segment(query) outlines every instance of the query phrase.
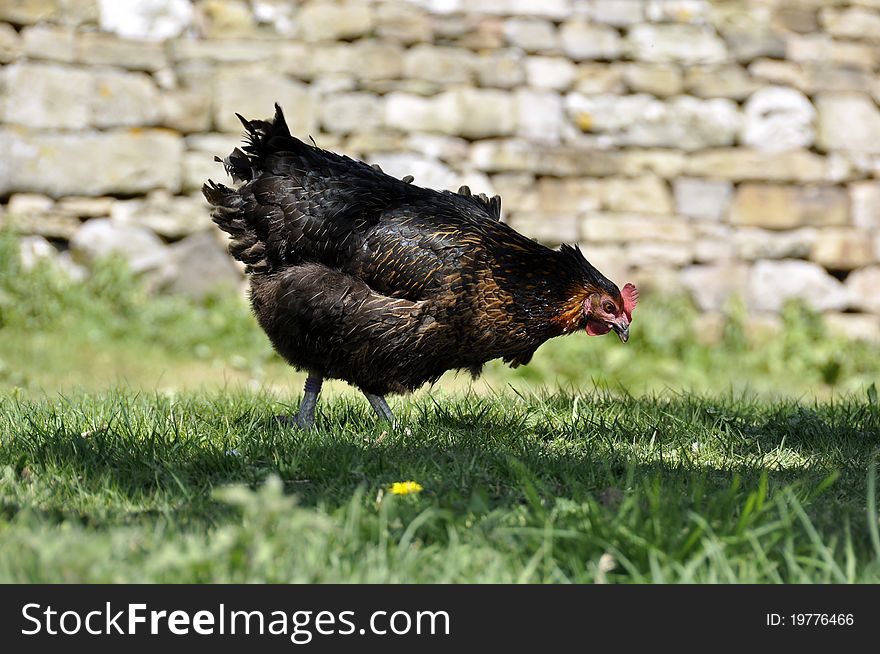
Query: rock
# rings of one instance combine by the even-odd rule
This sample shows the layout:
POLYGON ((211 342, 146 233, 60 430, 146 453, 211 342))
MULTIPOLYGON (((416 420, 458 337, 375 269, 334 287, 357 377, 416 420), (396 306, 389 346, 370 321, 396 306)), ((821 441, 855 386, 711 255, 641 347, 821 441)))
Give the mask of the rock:
POLYGON ((328 2, 314 2, 302 6, 297 15, 297 21, 299 25, 298 34, 300 38, 308 42, 325 41, 331 41, 349 39, 365 35, 373 29, 375 22, 375 17, 370 7, 366 3, 358 2, 347 2, 343 4, 336 4, 328 2))
POLYGON ((166 254, 166 247, 152 231, 141 226, 116 223, 109 219, 97 218, 85 222, 70 241, 70 248, 75 260, 91 264, 97 259, 113 255, 121 256, 127 261, 131 270, 138 273, 155 268, 161 264, 166 254))
POLYGON ((76 25, 96 22, 98 14, 96 0, 1 0, 0 5, 0 20, 22 25, 29 25, 44 22, 64 23, 70 25, 76 25))
POLYGON ((787 301, 797 299, 802 301, 814 310, 820 311, 831 310, 840 310, 846 307, 848 302, 847 292, 842 283, 830 275, 821 267, 813 263, 797 260, 785 260, 781 261, 757 261, 753 267, 749 278, 747 304, 751 310, 779 313, 787 301))
POLYGON ((159 269, 152 274, 152 284, 168 291, 200 300, 215 292, 238 288, 242 277, 233 260, 211 232, 201 232, 192 235, 170 246, 161 261, 159 269))
POLYGON ((738 188, 731 211, 730 220, 732 224, 763 227, 774 229, 787 229, 801 226, 844 225, 849 222, 849 204, 846 192, 836 187, 827 186, 811 187, 802 187, 773 184, 761 184, 745 183, 738 188))
POLYGON ((818 33, 805 35, 792 34, 788 36, 785 58, 802 64, 831 65, 858 69, 871 70, 875 68, 880 58, 880 51, 872 44, 835 40, 826 34, 818 33))
POLYGON ((678 177, 682 171, 686 160, 685 153, 676 151, 664 149, 648 150, 630 149, 620 153, 618 173, 625 175, 635 176, 647 173, 651 173, 667 179, 678 177))
POLYGON ((15 191, 43 193, 55 197, 71 195, 137 194, 156 188, 166 188, 174 193, 180 188, 183 142, 178 136, 165 130, 147 130, 143 129, 115 130, 97 133, 76 133, 46 134, 19 129, 0 129, 0 149, 5 155, 0 161, 0 196, 15 191))
POLYGON ((880 265, 874 265, 852 272, 846 279, 846 288, 849 306, 864 311, 880 314, 880 295, 877 291, 880 286, 880 265))
POLYGON ((575 80, 577 73, 576 67, 567 59, 559 57, 530 56, 525 59, 525 66, 526 78, 529 85, 536 88, 563 91, 569 88, 575 80))
POLYGON ((538 213, 515 212, 510 215, 508 219, 509 224, 515 229, 528 237, 550 246, 554 246, 564 243, 572 243, 577 241, 579 229, 579 219, 577 215, 572 213, 551 213, 543 211, 538 213))
POLYGON ((406 51, 404 55, 404 75, 409 78, 426 80, 442 84, 468 84, 473 80, 476 61, 476 55, 468 51, 451 47, 440 47, 424 44, 414 46, 406 51))
POLYGON ((113 35, 99 32, 81 32, 77 34, 76 49, 76 57, 78 61, 91 65, 104 65, 122 67, 128 69, 155 72, 168 66, 168 61, 162 44, 149 41, 142 41, 119 38, 113 35))
POLYGON ((21 265, 24 270, 31 270, 35 267, 42 261, 50 261, 56 257, 58 253, 51 243, 42 236, 24 236, 19 239, 19 253, 21 265))
POLYGON ((584 8, 588 16, 593 22, 606 24, 618 27, 627 27, 643 20, 643 2, 629 2, 618 0, 590 0, 584 8))
POLYGON ((8 211, 0 214, 0 230, 12 229, 17 233, 27 235, 37 235, 52 239, 69 240, 78 230, 81 224, 78 218, 58 213, 51 213, 45 214, 31 213, 19 214, 8 211))
POLYGON ((385 125, 406 131, 435 131, 474 139, 513 134, 516 122, 516 109, 511 95, 498 90, 462 88, 448 91, 428 99, 410 95, 393 93, 386 99, 385 114, 385 125))
POLYGON ((814 8, 808 7, 800 7, 793 3, 791 4, 785 4, 776 8, 773 17, 773 23, 787 30, 800 33, 809 33, 819 31, 819 26, 814 8))
POLYGON ((188 88, 166 91, 162 93, 159 107, 161 124, 184 134, 210 131, 212 123, 212 100, 210 94, 201 89, 192 89, 188 88))
POLYGON ((732 298, 745 296, 748 283, 749 272, 747 266, 737 262, 725 262, 705 265, 693 265, 681 271, 681 283, 690 293, 699 308, 704 311, 723 311, 732 298))
POLYGON ((880 42, 880 13, 856 7, 841 9, 826 7, 820 11, 821 22, 826 31, 835 37, 873 41, 880 42))
POLYGON ((400 3, 383 3, 376 6, 376 32, 380 39, 394 41, 407 45, 416 43, 431 42, 433 38, 433 30, 431 20, 429 16, 410 6, 400 3))
POLYGON ((818 130, 817 145, 825 151, 838 149, 876 154, 880 152, 880 112, 869 96, 861 93, 823 93, 816 98, 816 106, 818 113, 818 130))
POLYGON ((704 220, 719 222, 723 220, 728 211, 733 193, 733 186, 729 181, 691 178, 678 178, 673 183, 673 190, 675 201, 675 213, 704 220))
POLYGON ((683 89, 683 82, 681 70, 675 66, 667 64, 642 64, 628 63, 619 66, 623 83, 634 93, 646 93, 660 97, 679 95, 683 89))
POLYGON ((626 242, 642 240, 664 242, 691 242, 693 238, 693 231, 686 221, 680 218, 668 216, 621 213, 594 212, 586 215, 582 223, 582 234, 587 241, 596 242, 626 242))
POLYGON ((495 50, 487 53, 481 53, 476 63, 476 73, 480 86, 486 87, 511 88, 517 87, 523 84, 525 80, 525 73, 522 55, 512 50, 495 50))
POLYGON ((813 244, 809 258, 828 269, 845 271, 869 265, 878 261, 878 253, 874 252, 873 243, 868 232, 848 227, 840 227, 820 230, 818 237, 813 244))
POLYGON ((60 27, 44 25, 37 25, 23 30, 21 36, 22 51, 28 58, 49 60, 66 63, 71 63, 75 61, 77 53, 76 51, 75 30, 69 27, 60 27))
POLYGON ((880 231, 880 181, 863 181, 850 185, 850 197, 852 208, 853 225, 860 228, 880 231))
POLYGON ((526 141, 505 139, 481 141, 472 145, 470 161, 474 167, 485 172, 528 172, 540 175, 559 176, 606 176, 620 171, 621 155, 615 152, 564 146, 537 146, 526 141))
POLYGON ((437 190, 456 189, 461 184, 457 181, 461 178, 446 165, 434 159, 413 153, 398 152, 396 153, 380 153, 369 157, 369 163, 379 165, 384 172, 398 179, 410 175, 415 178, 414 182, 420 186, 437 190))
POLYGON ((607 27, 592 25, 580 20, 571 20, 564 23, 560 30, 560 36, 562 49, 568 57, 575 61, 592 60, 615 60, 620 57, 623 49, 621 40, 616 30, 607 27))
POLYGON ((227 69, 218 71, 216 81, 214 121, 220 130, 232 132, 240 132, 242 128, 241 124, 235 114, 239 113, 247 119, 264 119, 274 114, 274 103, 278 102, 284 110, 285 119, 292 133, 301 135, 315 132, 317 125, 317 106, 313 94, 307 86, 280 74, 237 69, 227 69))
POLYGON ((809 227, 784 231, 772 231, 759 228, 743 227, 733 231, 733 238, 738 258, 748 261, 764 259, 807 258, 819 233, 815 228, 809 227))
POLYGON ((211 228, 212 224, 209 213, 209 207, 201 197, 173 196, 164 191, 153 191, 144 199, 118 201, 112 206, 111 218, 114 223, 119 224, 144 226, 155 233, 170 239, 176 239, 211 228))
MULTIPOLYGON (((556 178, 546 177, 540 179, 536 186, 530 184, 531 198, 534 202, 534 207, 528 210, 533 213, 542 212, 561 214, 578 214, 597 211, 602 207, 602 191, 599 180, 584 178, 556 178)), ((521 203, 511 205, 512 210, 527 210, 521 203)), ((568 240, 577 240, 577 235, 568 240)))
POLYGON ((223 63, 251 63, 272 61, 283 72, 288 72, 288 68, 295 62, 300 62, 306 51, 305 45, 300 43, 282 44, 276 41, 234 40, 198 40, 182 38, 171 41, 169 50, 173 61, 178 62, 223 63))
POLYGON ((742 134, 742 141, 745 145, 769 152, 778 152, 808 147, 812 145, 815 135, 813 128, 816 112, 807 97, 793 89, 776 86, 771 86, 758 91, 751 96, 745 106, 745 121, 742 134))
POLYGON ((653 22, 675 22, 680 23, 703 24, 710 21, 710 3, 705 0, 649 0, 645 9, 646 17, 653 22))
POLYGON ((728 57, 724 41, 718 37, 714 30, 707 27, 675 24, 643 24, 633 27, 628 33, 626 39, 626 50, 632 58, 643 61, 665 63, 676 63, 689 65, 721 63, 728 57))
POLYGON ((14 28, 10 25, 4 23, 0 23, 0 64, 6 64, 16 60, 20 54, 22 49, 20 37, 14 28))
POLYGON ((702 152, 693 153, 684 163, 683 170, 686 175, 694 177, 710 177, 727 179, 735 182, 744 181, 787 181, 803 183, 826 181, 832 181, 829 163, 825 158, 805 150, 797 150, 779 153, 771 153, 745 148, 720 148, 702 152))
MULTIPOLYGON (((466 140, 456 137, 432 134, 413 134, 406 138, 405 145, 401 146, 395 146, 396 149, 405 149, 413 152, 417 152, 426 157, 433 159, 438 159, 447 163, 456 164, 466 159, 469 153, 469 144, 466 140)), ((386 149, 390 153, 393 149, 386 149)), ((475 192, 481 192, 474 189, 475 192)))
POLYGON ((559 144, 564 115, 562 100, 558 94, 550 91, 538 91, 524 88, 516 91, 514 97, 516 105, 516 132, 518 136, 534 141, 552 144, 559 144))
POLYGON ((698 97, 709 98, 728 98, 736 100, 743 100, 760 88, 760 84, 749 76, 746 69, 738 65, 722 65, 720 66, 698 66, 690 68, 687 72, 685 80, 685 87, 688 92, 698 97))
POLYGON ((826 329, 831 333, 842 334, 848 339, 859 340, 875 344, 880 343, 880 316, 864 314, 829 312, 822 314, 826 329))
POLYGON ((632 178, 616 177, 608 178, 601 181, 602 204, 605 209, 616 212, 653 213, 669 214, 673 212, 672 198, 665 182, 653 174, 632 178))
POLYGON ((9 65, 1 71, 5 92, 1 98, 0 115, 4 121, 30 127, 62 129, 84 129, 89 125, 93 86, 91 73, 81 69, 53 64, 23 62, 9 65))
MULTIPOLYGON (((200 192, 203 184, 209 179, 217 181, 228 181, 222 165, 214 161, 212 156, 200 151, 184 153, 183 160, 182 185, 182 191, 186 193, 200 192)), ((225 151, 223 157, 230 151, 225 151)))
POLYGON ((90 197, 68 196, 58 201, 55 206, 58 213, 79 218, 105 217, 110 215, 114 204, 117 200, 112 197, 90 197))
POLYGON ((377 129, 382 121, 382 107, 380 99, 371 94, 363 93, 342 93, 325 96, 321 102, 320 111, 320 122, 323 129, 330 132, 347 133, 377 129))
POLYGON ((256 23, 249 4, 243 0, 201 0, 196 7, 200 27, 204 35, 209 38, 229 38, 253 36, 256 31, 256 23))
POLYGON ((92 82, 91 123, 100 128, 123 126, 149 126, 157 124, 160 118, 160 94, 150 76, 139 72, 128 72, 112 70, 99 70, 94 75, 92 82))
POLYGON ((793 87, 804 92, 811 91, 811 84, 809 76, 801 65, 793 62, 768 59, 759 59, 752 62, 748 67, 748 72, 751 77, 762 82, 783 86, 793 87))
POLYGON ((504 26, 504 35, 509 44, 530 53, 552 52, 558 50, 559 38, 554 25, 550 21, 531 18, 515 18, 505 21, 504 26))
POLYGON ((637 242, 625 246, 625 256, 632 265, 641 267, 666 266, 677 268, 692 263, 694 256, 694 246, 690 243, 667 243, 637 242))
POLYGON ((6 208, 9 213, 13 215, 22 216, 43 215, 51 212, 55 204, 52 198, 43 195, 32 193, 16 193, 10 197, 9 201, 6 208))
POLYGON ((582 62, 577 67, 577 77, 575 83, 575 91, 584 94, 623 94, 626 90, 624 86, 621 73, 617 67, 608 63, 582 62))
POLYGON ((191 26, 193 18, 193 6, 188 0, 98 0, 100 11, 100 26, 103 31, 115 33, 124 38, 128 38, 160 41, 178 36, 191 26))
POLYGON ((725 99, 701 100, 687 96, 678 97, 665 104, 647 95, 617 96, 586 96, 574 93, 566 96, 566 107, 570 116, 582 130, 601 134, 607 138, 608 144, 616 146, 665 147, 693 150, 734 143, 741 122, 741 116, 734 102, 725 99))

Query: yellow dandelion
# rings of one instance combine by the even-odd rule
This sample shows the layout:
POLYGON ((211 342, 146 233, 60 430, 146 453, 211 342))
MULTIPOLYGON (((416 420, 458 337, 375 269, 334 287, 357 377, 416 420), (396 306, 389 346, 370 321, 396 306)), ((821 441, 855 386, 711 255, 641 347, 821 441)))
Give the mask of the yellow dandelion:
POLYGON ((390 487, 390 493, 397 495, 407 495, 421 492, 423 488, 417 481, 405 481, 403 482, 395 482, 390 487))

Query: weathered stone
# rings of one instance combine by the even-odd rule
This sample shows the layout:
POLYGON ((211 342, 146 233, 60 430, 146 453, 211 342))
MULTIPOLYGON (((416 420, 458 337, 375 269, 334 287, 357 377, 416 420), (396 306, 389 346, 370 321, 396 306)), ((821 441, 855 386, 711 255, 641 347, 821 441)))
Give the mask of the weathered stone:
MULTIPOLYGON (((532 195, 536 201, 534 212, 564 213, 575 214, 599 210, 602 204, 602 191, 599 180, 580 178, 553 178, 545 177, 540 179, 532 190, 538 191, 532 195)), ((513 209, 519 208, 514 205, 513 209)))
POLYGON ((853 225, 865 229, 880 230, 880 182, 876 181, 856 182, 850 186, 850 196, 852 209, 853 225))
POLYGON ((23 54, 32 59, 41 59, 69 63, 73 62, 76 58, 75 29, 68 27, 62 27, 43 25, 37 25, 23 30, 21 36, 23 54))
POLYGON ((622 42, 616 30, 607 27, 592 25, 580 20, 572 20, 564 23, 560 30, 561 47, 567 56, 576 61, 591 60, 614 60, 619 58, 623 49, 622 42))
POLYGON ((342 93, 324 97, 321 103, 320 112, 320 122, 323 129, 330 132, 349 133, 356 131, 371 130, 376 129, 382 123, 382 106, 379 98, 367 93, 342 93))
POLYGON ((627 27, 643 20, 643 2, 630 2, 618 0, 587 0, 579 8, 585 10, 586 15, 594 22, 620 27, 627 27))
POLYGON ((0 230, 13 229, 17 234, 32 235, 37 235, 53 239, 68 240, 76 234, 81 225, 79 219, 67 215, 52 213, 45 214, 39 213, 20 213, 9 211, 0 214, 0 230))
POLYGON ((711 221, 721 221, 727 213, 733 193, 733 186, 729 181, 721 180, 686 178, 677 178, 673 184, 676 213, 695 218, 711 221))
POLYGON ((826 312, 823 316, 825 327, 829 332, 842 335, 849 339, 865 341, 876 344, 880 343, 880 316, 875 315, 833 312, 826 312))
POLYGON ((528 213, 516 211, 509 216, 508 221, 513 228, 532 239, 548 245, 557 245, 563 243, 571 243, 577 241, 579 229, 579 220, 577 215, 572 213, 554 213, 543 211, 536 213, 528 213))
POLYGON ((5 92, 1 98, 0 115, 5 122, 40 128, 73 129, 82 129, 88 126, 90 121, 90 103, 92 99, 92 75, 87 71, 61 65, 23 62, 10 65, 3 69, 2 74, 5 92))
POLYGON ((757 261, 753 267, 749 278, 747 304, 752 310, 779 313, 787 301, 795 299, 803 301, 814 310, 839 310, 845 308, 848 302, 847 293, 842 283, 830 275, 821 267, 813 263, 797 260, 785 260, 781 261, 757 261))
POLYGON ((668 243, 636 242, 625 246, 625 256, 630 263, 641 267, 668 266, 677 268, 692 262, 694 257, 694 247, 692 243, 668 243))
POLYGON ((880 286, 880 265, 874 265, 852 272, 846 279, 846 289, 850 307, 860 310, 880 314, 880 294, 878 290, 880 286))
POLYGON ((653 175, 646 175, 634 178, 614 177, 602 180, 601 185, 602 203, 605 209, 616 212, 653 213, 669 214, 673 211, 672 199, 666 183, 661 179, 653 175))
POLYGON ((560 176, 606 176, 620 171, 620 154, 615 152, 558 146, 554 147, 548 146, 542 147, 526 141, 505 139, 482 141, 474 144, 471 149, 471 164, 478 169, 487 172, 530 172, 541 175, 560 176))
POLYGON ((162 125, 185 134, 210 131, 212 122, 211 110, 212 104, 210 95, 202 89, 177 89, 172 91, 166 91, 161 96, 159 108, 160 112, 160 121, 162 125))
POLYGON ((809 77, 802 66, 793 62, 768 59, 758 59, 749 64, 748 71, 753 78, 762 82, 797 88, 802 91, 808 91, 812 88, 809 77))
POLYGON ((824 150, 843 149, 857 152, 880 153, 880 111, 868 95, 856 93, 825 93, 818 96, 816 103, 818 114, 818 130, 817 145, 824 150))
POLYGON ((695 225, 696 239, 694 246, 694 261, 700 263, 715 263, 736 260, 736 250, 732 238, 733 228, 718 223, 702 222, 695 225))
POLYGON ((491 176, 491 182, 493 187, 502 199, 502 221, 513 210, 529 212, 538 211, 540 206, 538 193, 534 191, 535 177, 528 173, 501 173, 491 176))
POLYGON ((744 144, 764 151, 777 152, 809 147, 813 143, 815 136, 813 125, 816 113, 810 101, 800 92, 789 88, 774 86, 762 89, 751 96, 745 106, 745 121, 741 139, 744 144))
POLYGON ((688 69, 685 79, 685 87, 688 92, 698 97, 711 98, 723 97, 738 100, 744 99, 760 88, 760 84, 749 76, 743 67, 736 65, 723 65, 719 66, 699 66, 688 69))
POLYGON ((464 49, 475 51, 483 49, 496 49, 504 47, 505 43, 504 32, 504 22, 501 18, 489 17, 483 17, 478 20, 476 16, 471 16, 472 23, 466 33, 456 40, 455 45, 464 49))
POLYGON ((105 218, 96 218, 86 222, 73 237, 70 242, 70 249, 77 262, 91 263, 100 258, 115 255, 123 257, 134 272, 144 272, 160 265, 165 255, 166 248, 159 238, 147 228, 135 225, 117 223, 105 218))
POLYGON ((476 72, 480 85, 484 87, 513 88, 522 85, 525 80, 525 73, 522 55, 510 50, 497 50, 486 53, 481 53, 476 63, 476 72))
POLYGON ((714 264, 691 266, 681 271, 681 282, 690 293, 699 308, 705 311, 723 311, 732 298, 745 296, 749 277, 749 269, 741 263, 733 262, 725 262, 714 264))
POLYGON ((684 219, 672 216, 650 215, 623 213, 594 212, 587 215, 582 222, 582 234, 587 241, 596 242, 625 242, 642 240, 666 242, 692 242, 693 230, 684 219))
POLYGON ((20 37, 14 28, 10 25, 4 23, 0 23, 0 64, 7 64, 17 59, 21 52, 22 47, 20 37))
POLYGON ((516 124, 516 112, 512 96, 500 91, 462 88, 449 91, 428 99, 402 94, 391 94, 386 101, 385 122, 388 126, 404 130, 415 130, 432 131, 463 136, 467 138, 480 138, 512 134, 516 124))
POLYGON ((568 59, 557 57, 532 56, 525 58, 525 66, 526 78, 530 86, 541 89, 548 89, 563 91, 571 86, 577 75, 577 69, 568 59))
POLYGON ((98 0, 100 11, 100 25, 102 30, 115 33, 124 38, 144 39, 158 41, 178 36, 191 25, 193 17, 193 6, 188 0, 98 0))
POLYGON ((634 93, 646 93, 660 97, 680 95, 684 87, 681 70, 675 66, 667 64, 639 64, 629 63, 619 66, 623 83, 634 93))
POLYGON ((618 173, 630 176, 635 176, 647 173, 651 173, 667 179, 675 178, 681 174, 686 158, 684 153, 677 151, 665 149, 647 150, 630 149, 620 153, 618 173))
MULTIPOLYGON (((426 157, 440 160, 449 163, 456 164, 467 159, 469 152, 469 144, 466 140, 452 136, 432 134, 417 134, 410 134, 405 140, 404 144, 393 149, 404 149, 413 152, 417 152, 426 157)), ((391 148, 385 148, 386 153, 394 150, 391 148)))
POLYGON ((343 4, 336 4, 328 2, 315 2, 304 5, 297 14, 298 31, 299 37, 308 42, 349 39, 367 34, 373 29, 375 22, 375 17, 369 5, 361 2, 347 2, 343 4))
POLYGON ((71 196, 60 199, 55 206, 58 213, 81 218, 105 217, 110 215, 113 205, 117 200, 111 197, 88 197, 71 196))
POLYGON ((212 223, 209 214, 209 207, 201 197, 173 196, 163 190, 151 192, 145 199, 118 201, 112 207, 111 218, 114 223, 143 226, 160 235, 172 239, 178 239, 187 235, 210 228, 212 223))
POLYGON ((648 0, 645 10, 647 19, 654 22, 670 22, 699 24, 708 23, 710 16, 710 3, 706 0, 648 0))
POLYGON ((558 94, 547 91, 539 91, 528 89, 518 89, 514 96, 516 104, 516 131, 517 135, 530 140, 552 144, 559 144, 561 129, 564 119, 562 100, 558 94))
POLYGON ((7 206, 7 210, 11 215, 20 216, 44 215, 49 213, 54 207, 54 202, 52 198, 36 193, 16 193, 11 196, 7 206))
POLYGON ((196 7, 200 27, 205 36, 209 38, 231 38, 253 36, 256 30, 256 22, 249 5, 245 0, 201 0, 196 7))
MULTIPOLYGON (((213 179, 217 181, 226 181, 226 175, 221 164, 214 161, 213 156, 201 151, 183 153, 182 191, 189 193, 200 191, 203 184, 209 179, 213 179)), ((230 150, 218 151, 217 156, 226 156, 230 150)))
POLYGON ((91 124, 101 128, 120 126, 146 126, 158 124, 160 116, 160 95, 150 76, 143 73, 108 70, 99 70, 94 74, 92 82, 91 115, 91 124))
POLYGON ((241 274, 232 259, 211 232, 201 232, 192 235, 168 247, 155 272, 151 273, 151 285, 166 289, 171 292, 188 296, 197 299, 202 299, 214 292, 237 287, 241 279, 241 274))
POLYGON ((82 32, 77 35, 76 48, 76 58, 83 63, 93 65, 107 65, 152 72, 162 69, 168 65, 164 49, 161 44, 149 41, 141 41, 119 38, 113 35, 97 32, 82 32))
MULTIPOLYGON (((470 0, 466 3, 461 3, 470 11, 477 13, 505 15, 529 15, 553 18, 563 18, 571 14, 571 0, 470 0)), ((445 0, 429 0, 435 4, 444 4, 445 0)))
POLYGON ((741 121, 741 116, 735 104, 727 99, 701 100, 687 96, 678 97, 666 104, 646 95, 619 96, 589 96, 573 93, 566 96, 566 108, 576 124, 584 131, 599 133, 607 137, 609 145, 625 145, 647 147, 671 147, 689 150, 732 144, 736 137, 741 121))
POLYGON ((317 106, 313 95, 307 86, 279 74, 266 72, 257 74, 250 70, 229 69, 218 71, 216 83, 214 121, 220 130, 237 132, 241 130, 241 124, 235 115, 236 111, 248 119, 263 119, 272 115, 274 102, 280 103, 285 112, 285 119, 293 134, 308 134, 315 131, 317 120, 317 106))
POLYGON ((21 266, 25 270, 31 270, 42 262, 49 262, 57 257, 58 252, 47 239, 41 236, 34 235, 32 236, 25 236, 19 239, 19 254, 21 266))
POLYGON ((846 192, 836 187, 801 187, 770 184, 756 184, 748 183, 741 185, 738 189, 732 206, 730 219, 732 224, 763 227, 774 229, 786 229, 808 225, 818 226, 825 225, 845 225, 849 219, 849 204, 846 192))
POLYGON ((624 93, 625 89, 620 71, 614 66, 610 64, 594 62, 582 62, 577 67, 577 76, 574 87, 577 92, 585 94, 601 94, 624 93))
POLYGON ((0 20, 18 24, 30 25, 45 22, 61 23, 69 25, 76 25, 96 21, 98 13, 96 0, 1 0, 0 5, 0 20))
POLYGON ((370 163, 379 165, 384 172, 396 178, 400 179, 408 175, 414 176, 416 184, 424 187, 440 190, 458 188, 460 176, 456 175, 448 166, 438 161, 413 153, 397 152, 399 153, 380 153, 369 157, 370 163))
POLYGON ((722 148, 692 154, 684 163, 684 173, 690 176, 723 178, 733 181, 757 181, 762 180, 773 181, 814 182, 830 180, 831 174, 828 163, 824 158, 805 150, 798 150, 779 153, 771 153, 745 148, 722 148))
POLYGON ((529 53, 551 52, 558 49, 559 39, 555 27, 550 21, 526 18, 516 18, 504 22, 504 33, 507 40, 511 45, 518 47, 529 53))
POLYGON ((233 40, 198 40, 182 38, 170 42, 171 58, 177 62, 186 62, 251 63, 273 61, 286 73, 294 60, 297 66, 305 58, 306 46, 300 43, 294 43, 282 45, 275 41, 233 40))
POLYGON ((836 270, 851 270, 877 262, 877 256, 874 250, 873 243, 868 232, 853 228, 839 227, 821 230, 811 249, 810 259, 829 269, 836 270))
POLYGON ((819 231, 812 227, 808 227, 783 231, 772 231, 764 229, 751 227, 740 227, 734 231, 732 236, 737 255, 741 259, 748 261, 763 259, 808 258, 819 231))
POLYGON ((852 39, 863 39, 876 42, 880 41, 880 13, 856 7, 845 9, 837 9, 828 7, 819 12, 824 29, 833 36, 852 39))
POLYGON ((669 63, 679 63, 689 65, 720 63, 726 59, 727 55, 724 41, 718 37, 714 30, 700 26, 672 24, 641 24, 631 29, 626 37, 627 52, 635 59, 652 62, 669 63))
POLYGON ((859 69, 871 70, 875 68, 880 58, 880 53, 875 45, 864 43, 834 40, 828 34, 818 33, 819 34, 800 35, 794 34, 790 35, 787 42, 786 57, 794 62, 826 65, 831 64, 859 69))
POLYGON ((407 50, 404 56, 404 75, 410 78, 427 80, 441 84, 466 84, 472 81, 476 64, 476 57, 472 52, 450 47, 441 47, 429 45, 418 45, 407 50))
POLYGON ((383 40, 395 41, 404 44, 431 42, 433 37, 433 30, 431 21, 429 16, 413 7, 400 3, 382 3, 376 6, 376 33, 383 40))
POLYGON ((156 188, 166 188, 174 192, 180 188, 182 141, 178 136, 165 130, 130 129, 91 133, 45 134, 18 129, 0 129, 0 151, 4 152, 4 157, 0 158, 0 196, 15 191, 29 191, 43 193, 55 197, 70 195, 136 194, 156 188))
POLYGON ((773 24, 790 31, 801 33, 809 33, 818 31, 819 28, 816 11, 809 7, 799 6, 792 1, 776 8, 773 17, 773 24))

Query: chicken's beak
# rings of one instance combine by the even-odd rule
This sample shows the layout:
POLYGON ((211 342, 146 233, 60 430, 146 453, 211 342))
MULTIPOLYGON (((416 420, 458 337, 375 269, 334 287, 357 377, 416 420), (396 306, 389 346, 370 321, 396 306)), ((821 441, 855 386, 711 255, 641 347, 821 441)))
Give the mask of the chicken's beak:
POLYGON ((617 323, 613 323, 612 327, 619 337, 622 343, 626 343, 629 338, 629 323, 625 321, 622 321, 617 323))

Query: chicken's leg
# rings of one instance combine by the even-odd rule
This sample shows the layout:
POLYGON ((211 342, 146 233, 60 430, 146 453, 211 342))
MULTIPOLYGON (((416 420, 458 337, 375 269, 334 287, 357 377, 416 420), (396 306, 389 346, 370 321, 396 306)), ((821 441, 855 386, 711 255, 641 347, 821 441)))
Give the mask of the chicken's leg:
POLYGON ((396 421, 393 413, 383 396, 370 394, 364 391, 365 396, 380 419, 390 422, 392 425, 396 425, 396 421))
POLYGON ((309 375, 305 383, 303 396, 298 413, 291 416, 277 416, 276 418, 283 424, 296 426, 302 429, 308 429, 315 425, 315 410, 319 393, 321 389, 323 380, 322 377, 309 375))

